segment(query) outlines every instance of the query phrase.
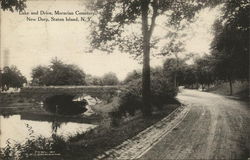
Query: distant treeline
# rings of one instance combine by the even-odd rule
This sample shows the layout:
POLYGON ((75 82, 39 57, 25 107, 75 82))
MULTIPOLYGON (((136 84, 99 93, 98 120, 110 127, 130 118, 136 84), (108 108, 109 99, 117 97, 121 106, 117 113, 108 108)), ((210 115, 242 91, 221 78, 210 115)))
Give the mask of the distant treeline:
POLYGON ((105 74, 101 77, 93 76, 89 74, 87 74, 81 69, 76 65, 70 64, 66 64, 61 61, 56 59, 52 59, 51 64, 52 65, 46 66, 42 66, 40 65, 32 69, 31 77, 32 75, 31 85, 37 86, 37 85, 41 86, 72 85, 115 85, 119 84, 119 81, 115 73, 110 72, 105 74))
POLYGON ((194 60, 194 64, 188 66, 183 60, 176 58, 178 59, 167 60, 164 65, 168 70, 172 72, 174 79, 181 85, 194 86, 195 84, 208 85, 213 84, 219 81, 229 82, 230 94, 232 94, 233 90, 232 83, 237 80, 238 81, 249 81, 249 63, 250 55, 249 46, 250 48, 249 41, 250 36, 249 29, 250 29, 249 24, 250 17, 249 16, 249 8, 250 6, 248 2, 242 0, 240 1, 226 1, 222 8, 222 14, 215 22, 213 26, 213 31, 214 37, 211 43, 210 48, 211 54, 198 58, 194 60), (173 70, 173 66, 175 66, 173 70))

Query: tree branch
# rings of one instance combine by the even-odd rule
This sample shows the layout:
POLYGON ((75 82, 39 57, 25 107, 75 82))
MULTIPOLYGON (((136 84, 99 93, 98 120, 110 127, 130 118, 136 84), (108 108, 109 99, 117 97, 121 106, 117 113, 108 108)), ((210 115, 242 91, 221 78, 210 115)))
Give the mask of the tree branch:
POLYGON ((141 4, 142 16, 141 14, 142 18, 142 29, 143 35, 147 35, 148 29, 148 13, 149 7, 148 7, 150 0, 144 0, 146 1, 142 1, 141 4))
POLYGON ((151 38, 153 31, 155 27, 155 24, 156 18, 158 15, 158 6, 159 8, 158 4, 159 6, 159 1, 157 0, 153 0, 152 5, 153 10, 153 14, 151 20, 151 24, 149 30, 149 38, 151 38))

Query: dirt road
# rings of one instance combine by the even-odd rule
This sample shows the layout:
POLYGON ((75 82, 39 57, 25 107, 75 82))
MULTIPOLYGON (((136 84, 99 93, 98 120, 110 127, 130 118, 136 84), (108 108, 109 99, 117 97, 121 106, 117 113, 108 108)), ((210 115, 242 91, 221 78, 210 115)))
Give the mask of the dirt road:
POLYGON ((181 102, 191 106, 190 111, 182 122, 144 155, 140 159, 146 160, 147 159, 153 160, 168 159, 247 159, 250 155, 250 106, 245 102, 238 101, 214 94, 192 90, 183 90, 178 96, 178 98, 181 102))

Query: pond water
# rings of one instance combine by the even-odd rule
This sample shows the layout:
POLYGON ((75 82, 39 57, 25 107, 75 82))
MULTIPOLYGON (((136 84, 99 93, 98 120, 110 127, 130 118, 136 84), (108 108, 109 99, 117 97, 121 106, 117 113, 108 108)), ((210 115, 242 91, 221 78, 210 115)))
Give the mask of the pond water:
POLYGON ((31 134, 35 136, 40 136, 40 135, 48 138, 52 136, 52 134, 55 134, 60 135, 67 139, 67 137, 72 136, 79 132, 80 133, 85 132, 90 129, 96 127, 96 125, 67 121, 68 122, 59 121, 54 117, 39 116, 35 115, 31 116, 18 115, 4 116, 0 115, 0 135, 1 139, 0 143, 0 147, 5 147, 6 145, 7 140, 12 143, 15 142, 22 143, 29 139, 31 134))
POLYGON ((73 100, 75 96, 71 95, 54 95, 56 96, 49 97, 45 100, 43 104, 45 109, 50 112, 59 114, 64 115, 75 115, 80 114, 86 111, 86 105, 89 103, 84 99, 77 101, 73 101, 73 100))

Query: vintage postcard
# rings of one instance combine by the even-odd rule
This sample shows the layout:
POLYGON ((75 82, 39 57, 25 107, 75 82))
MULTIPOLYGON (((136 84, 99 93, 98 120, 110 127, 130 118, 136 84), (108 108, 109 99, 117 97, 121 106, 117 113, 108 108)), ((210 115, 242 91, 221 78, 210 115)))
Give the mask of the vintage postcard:
POLYGON ((31 0, 0 0, 1 4, 0 19, 0 159, 43 160, 124 159, 160 160, 171 159, 246 159, 250 157, 249 61, 249 14, 250 4, 249 0, 185 0, 31 0))

